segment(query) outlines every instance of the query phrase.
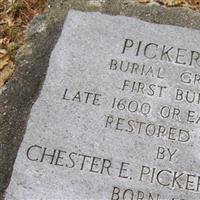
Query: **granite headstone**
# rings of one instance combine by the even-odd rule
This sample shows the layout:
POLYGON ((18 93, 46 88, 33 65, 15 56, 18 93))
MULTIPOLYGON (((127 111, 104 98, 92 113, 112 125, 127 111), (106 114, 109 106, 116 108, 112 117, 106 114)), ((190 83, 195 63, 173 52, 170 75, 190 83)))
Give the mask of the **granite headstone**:
POLYGON ((32 109, 23 141, 19 150, 10 184, 6 193, 6 200, 33 199, 57 199, 72 200, 76 199, 101 200, 106 199, 117 200, 199 200, 200 196, 200 142, 199 133, 200 115, 199 111, 200 99, 199 89, 200 85, 200 31, 173 26, 148 23, 132 17, 113 16, 92 12, 83 12, 71 10, 67 17, 60 37, 52 53, 45 81, 39 97, 32 109))

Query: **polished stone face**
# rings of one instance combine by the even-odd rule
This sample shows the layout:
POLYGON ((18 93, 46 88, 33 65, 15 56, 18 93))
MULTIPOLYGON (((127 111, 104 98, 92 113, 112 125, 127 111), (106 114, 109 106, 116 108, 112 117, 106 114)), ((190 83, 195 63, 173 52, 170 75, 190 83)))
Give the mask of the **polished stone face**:
POLYGON ((198 200, 200 195, 200 157, 199 153, 200 145, 199 133, 200 115, 199 111, 200 97, 199 89, 200 85, 200 31, 172 26, 152 24, 133 18, 70 10, 58 42, 52 53, 46 78, 39 97, 32 109, 28 123, 25 136, 17 156, 11 181, 6 193, 6 199, 61 199, 72 200, 76 199, 135 200, 198 200))

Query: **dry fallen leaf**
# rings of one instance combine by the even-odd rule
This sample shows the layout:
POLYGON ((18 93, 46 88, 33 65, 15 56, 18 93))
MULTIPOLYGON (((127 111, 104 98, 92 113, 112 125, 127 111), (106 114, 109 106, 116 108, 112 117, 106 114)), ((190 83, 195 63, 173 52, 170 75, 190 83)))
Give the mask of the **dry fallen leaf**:
POLYGON ((10 62, 1 70, 0 71, 0 87, 2 87, 5 83, 6 81, 10 79, 13 73, 14 69, 14 65, 12 61, 8 61, 10 62))
POLYGON ((9 62, 9 58, 10 60, 9 56, 5 56, 1 58, 0 61, 0 70, 4 68, 9 62))
POLYGON ((139 0, 140 3, 149 3, 151 1, 149 0, 139 0))
POLYGON ((3 55, 7 54, 7 51, 4 49, 0 49, 0 54, 4 54, 3 55))
POLYGON ((2 57, 6 57, 5 56, 7 53, 8 52, 4 49, 0 49, 0 60, 4 58, 2 57))
POLYGON ((187 0, 159 0, 157 1, 165 5, 170 6, 179 6, 183 5, 186 1, 187 0))

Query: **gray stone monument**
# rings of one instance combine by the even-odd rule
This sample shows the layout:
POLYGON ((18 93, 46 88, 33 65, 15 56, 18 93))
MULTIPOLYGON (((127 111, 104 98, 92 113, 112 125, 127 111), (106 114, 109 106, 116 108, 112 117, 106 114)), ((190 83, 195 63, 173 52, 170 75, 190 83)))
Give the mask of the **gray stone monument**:
MULTIPOLYGON (((17 154, 10 183, 5 194, 5 200, 55 199, 70 200, 78 199, 85 200, 200 200, 200 194, 200 139, 199 135, 200 115, 199 111, 200 99, 199 89, 200 85, 200 32, 194 29, 146 22, 139 17, 115 16, 98 12, 78 11, 75 6, 68 13, 59 38, 51 54, 49 65, 41 91, 31 110, 27 124, 23 122, 24 137, 17 154)), ((36 34, 47 27, 42 21, 38 29, 31 25, 36 34)), ((176 25, 183 25, 178 21, 176 25)), ((23 116, 27 118, 28 112, 23 116)), ((157 12, 155 16, 161 16, 157 12)), ((43 55, 39 55, 40 60, 43 55)), ((31 107, 27 105, 27 110, 31 107)))

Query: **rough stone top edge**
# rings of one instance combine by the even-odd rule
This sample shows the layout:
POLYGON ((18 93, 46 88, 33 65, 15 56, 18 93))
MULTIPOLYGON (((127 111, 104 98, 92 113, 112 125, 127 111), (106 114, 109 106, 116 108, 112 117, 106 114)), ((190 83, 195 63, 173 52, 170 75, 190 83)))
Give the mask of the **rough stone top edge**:
MULTIPOLYGON (((121 16, 139 19, 144 22, 148 22, 154 24, 161 24, 165 26, 171 25, 180 27, 184 29, 187 28, 194 30, 200 30, 200 23, 195 23, 200 17, 200 12, 189 9, 191 8, 181 7, 167 7, 159 5, 152 3, 144 5, 134 1, 126 1, 121 0, 117 1, 115 6, 118 8, 112 10, 109 5, 103 4, 102 7, 88 5, 89 0, 82 0, 86 2, 86 5, 81 7, 79 4, 77 7, 76 3, 71 3, 70 0, 66 2, 62 0, 58 0, 57 3, 62 2, 62 7, 52 7, 44 13, 35 17, 31 22, 27 28, 26 32, 27 38, 27 43, 32 43, 33 38, 35 39, 41 35, 51 24, 50 20, 56 18, 55 16, 60 12, 59 16, 57 20, 63 24, 67 15, 70 10, 74 10, 82 12, 96 12, 113 16, 121 16), (133 11, 128 13, 127 14, 127 10, 133 11)), ((109 2, 108 0, 104 2, 109 2)), ((112 2, 113 0, 109 1, 112 2)))
MULTIPOLYGON (((173 26, 173 24, 157 23, 151 21, 147 21, 139 18, 135 16, 119 15, 121 14, 112 15, 108 13, 103 13, 99 11, 83 11, 75 9, 71 8, 73 9, 70 9, 65 17, 65 22, 63 23, 66 23, 68 16, 73 17, 73 15, 76 15, 76 13, 83 14, 84 16, 84 13, 91 13, 97 15, 106 15, 110 17, 110 18, 121 17, 119 18, 129 20, 133 20, 137 23, 145 25, 146 24, 150 24, 152 26, 158 26, 158 24, 160 28, 165 27, 170 27, 172 26, 177 29, 182 30, 191 30, 189 31, 199 33, 200 29, 198 29, 182 26, 178 26, 174 24, 173 26)), ((188 9, 183 9, 186 11, 188 11, 188 9)), ((199 21, 200 19, 200 12, 199 14, 199 21)), ((155 6, 155 5, 149 5, 151 6, 155 6)), ((182 9, 181 7, 177 9, 182 9)), ((166 8, 164 9, 168 9, 170 8, 166 8)), ((157 4, 156 6, 157 7, 157 4)))

